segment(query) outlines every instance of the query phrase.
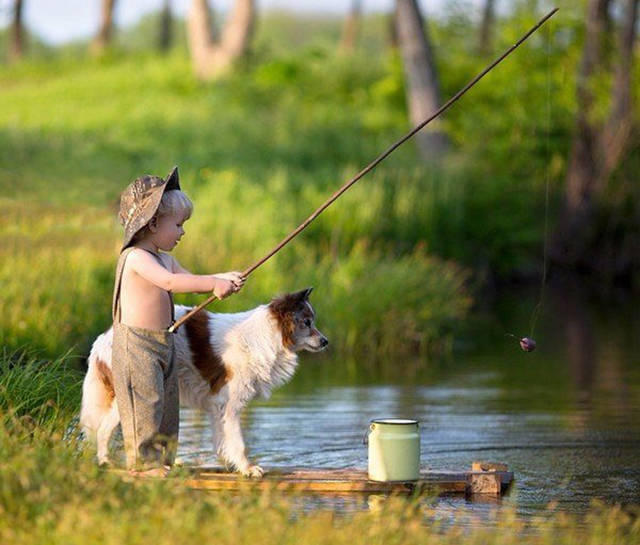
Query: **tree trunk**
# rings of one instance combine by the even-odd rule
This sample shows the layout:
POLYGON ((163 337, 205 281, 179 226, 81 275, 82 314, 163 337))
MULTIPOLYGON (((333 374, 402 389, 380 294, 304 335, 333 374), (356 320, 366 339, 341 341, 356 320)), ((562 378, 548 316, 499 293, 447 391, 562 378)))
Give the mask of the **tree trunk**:
POLYGON ((163 7, 160 16, 160 23, 158 39, 158 46, 161 52, 167 52, 171 45, 172 34, 171 36, 172 25, 171 0, 164 0, 163 7))
POLYGON ((227 20, 219 43, 215 43, 212 31, 211 16, 207 0, 192 0, 192 6, 187 21, 187 30, 190 50, 195 73, 200 79, 209 80, 214 78, 226 70, 236 60, 247 53, 254 29, 255 11, 255 5, 254 0, 236 0, 227 20))
POLYGON ((495 0, 485 0, 482 19, 480 28, 478 46, 478 54, 485 55, 491 52, 492 48, 493 29, 495 17, 495 0))
POLYGON ((113 31, 113 12, 116 4, 116 0, 102 0, 101 26, 98 33, 94 39, 92 45, 92 52, 97 55, 101 54, 111 42, 113 31))
POLYGON ((23 11, 23 0, 15 0, 13 7, 13 16, 11 26, 9 56, 10 60, 15 61, 23 57, 25 48, 24 39, 24 30, 22 17, 23 11))
POLYGON ((612 105, 609 117, 604 129, 601 140, 603 157, 602 171, 596 186, 596 191, 602 191, 611 174, 622 158, 630 139, 633 121, 632 112, 632 81, 634 53, 634 44, 636 36, 636 22, 638 11, 638 0, 627 0, 624 7, 622 23, 619 34, 619 52, 612 92, 612 105))
MULTIPOLYGON (((410 121, 413 126, 418 125, 436 111, 440 104, 440 91, 434 59, 426 28, 423 24, 423 20, 416 0, 396 0, 396 19, 398 39, 402 55, 405 74, 407 99, 410 121)), ((436 120, 427 128, 422 130, 415 136, 421 155, 426 159, 434 159, 440 156, 447 148, 447 139, 436 120)))
POLYGON ((387 30, 387 35, 390 47, 396 51, 399 47, 398 35, 397 26, 397 17, 396 10, 392 9, 389 13, 386 18, 387 30))
POLYGON ((362 4, 361 0, 352 0, 351 7, 344 24, 342 31, 342 35, 339 49, 342 54, 351 54, 355 49, 358 37, 361 17, 362 4))
POLYGON ((597 230, 594 220, 601 197, 614 170, 621 161, 631 134, 631 79, 638 0, 626 0, 624 16, 620 27, 619 50, 608 120, 604 124, 597 120, 593 78, 608 66, 609 60, 605 52, 606 44, 610 41, 606 31, 611 28, 608 15, 609 0, 589 0, 582 58, 577 79, 577 106, 576 121, 570 154, 565 194, 565 201, 551 247, 552 257, 557 263, 591 269, 598 260, 591 247, 597 230))

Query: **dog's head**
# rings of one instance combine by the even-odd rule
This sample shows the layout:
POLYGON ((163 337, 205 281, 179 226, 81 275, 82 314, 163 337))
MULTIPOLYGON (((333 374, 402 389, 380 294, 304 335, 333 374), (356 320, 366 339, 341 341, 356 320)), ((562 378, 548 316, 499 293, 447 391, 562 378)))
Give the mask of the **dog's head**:
POLYGON ((283 295, 273 299, 269 305, 269 309, 277 321, 282 334, 283 344, 289 349, 295 352, 305 350, 316 352, 323 350, 328 344, 328 339, 314 326, 315 312, 309 300, 309 296, 313 288, 307 288, 300 291, 283 295))

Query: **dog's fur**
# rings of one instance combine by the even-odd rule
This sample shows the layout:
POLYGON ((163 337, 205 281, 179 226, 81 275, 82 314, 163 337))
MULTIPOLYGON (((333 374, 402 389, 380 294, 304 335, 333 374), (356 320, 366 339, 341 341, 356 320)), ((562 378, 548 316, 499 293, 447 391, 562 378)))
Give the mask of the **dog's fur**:
MULTIPOLYGON (((315 352, 323 349, 328 343, 327 339, 314 325, 315 313, 309 301, 310 288, 298 292, 284 295, 247 312, 224 314, 201 311, 183 325, 175 335, 176 358, 181 404, 208 411, 213 432, 213 448, 223 461, 245 475, 258 477, 263 475, 262 467, 249 463, 240 426, 240 412, 249 401, 259 395, 268 399, 272 389, 290 380, 297 368, 297 352, 303 350, 315 352)), ((88 359, 88 369, 83 385, 82 407, 80 421, 86 436, 97 443, 98 463, 108 463, 108 442, 119 421, 119 416, 113 388, 111 367, 112 327, 95 340, 88 359)), ((175 306, 176 318, 182 317, 190 308, 183 306, 175 306)))

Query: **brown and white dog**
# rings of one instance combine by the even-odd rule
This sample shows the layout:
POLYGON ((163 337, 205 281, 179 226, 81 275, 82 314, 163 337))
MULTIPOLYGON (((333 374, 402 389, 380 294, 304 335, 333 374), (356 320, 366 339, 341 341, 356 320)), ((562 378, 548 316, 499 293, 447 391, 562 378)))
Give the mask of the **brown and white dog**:
MULTIPOLYGON (((251 464, 247 457, 240 425, 240 413, 250 400, 259 395, 267 399, 273 389, 291 379, 297 367, 297 352, 304 350, 316 352, 328 346, 328 340, 314 325, 315 313, 309 301, 312 287, 298 292, 286 294, 247 312, 225 314, 200 311, 177 331, 175 339, 176 358, 181 404, 207 411, 212 425, 214 450, 222 460, 244 475, 258 477, 263 475, 261 466, 251 464)), ((97 443, 98 463, 108 463, 108 442, 119 421, 119 416, 112 383, 111 364, 112 327, 95 340, 88 359, 88 370, 84 380, 80 421, 86 436, 97 443)), ((188 311, 189 307, 175 306, 175 314, 178 319, 188 311)))

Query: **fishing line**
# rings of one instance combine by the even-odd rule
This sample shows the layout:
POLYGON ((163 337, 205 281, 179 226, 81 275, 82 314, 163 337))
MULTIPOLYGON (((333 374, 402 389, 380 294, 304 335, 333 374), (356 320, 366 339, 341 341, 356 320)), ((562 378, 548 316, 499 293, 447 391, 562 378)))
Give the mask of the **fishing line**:
MULTIPOLYGON (((261 259, 243 271, 242 276, 247 277, 254 271, 279 251, 303 230, 330 205, 355 183, 374 168, 393 152, 433 120, 442 114, 488 73, 508 56, 534 33, 550 18, 557 12, 559 8, 554 8, 533 27, 499 57, 476 76, 453 96, 434 113, 393 144, 364 168, 350 180, 346 182, 337 190, 301 224, 261 259)), ((169 332, 174 332, 186 321, 218 297, 214 294, 193 308, 179 319, 169 328, 169 332)))
POLYGON ((547 58, 547 127, 545 144, 546 166, 545 199, 544 235, 543 244, 543 269, 539 297, 539 299, 533 311, 530 322, 530 331, 529 336, 533 337, 535 328, 542 304, 546 285, 547 274, 548 248, 548 222, 549 200, 550 172, 550 143, 551 121, 551 87, 550 64, 550 43, 551 39, 550 32, 550 27, 544 30, 546 34, 547 58))
POLYGON ((504 334, 518 340, 523 351, 530 352, 536 349, 536 342, 533 338, 537 322, 543 302, 547 278, 548 262, 548 238, 550 178, 550 143, 551 121, 551 67, 550 63, 551 51, 551 29, 549 25, 545 30, 546 42, 546 107, 546 127, 545 150, 546 165, 545 172, 545 194, 544 217, 543 248, 543 262, 542 275, 539 294, 537 302, 531 314, 529 326, 529 334, 525 337, 519 337, 511 333, 504 334))

